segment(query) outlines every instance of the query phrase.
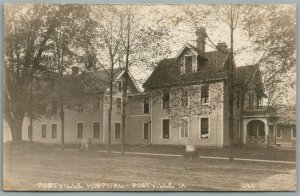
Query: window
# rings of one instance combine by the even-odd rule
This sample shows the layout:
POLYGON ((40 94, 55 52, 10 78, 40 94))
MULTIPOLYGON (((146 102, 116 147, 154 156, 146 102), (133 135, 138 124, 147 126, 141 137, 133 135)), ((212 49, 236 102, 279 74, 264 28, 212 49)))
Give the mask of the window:
POLYGON ((188 91, 183 89, 181 91, 181 106, 184 107, 188 106, 188 91))
POLYGON ((52 138, 57 138, 57 124, 52 124, 52 138))
POLYGON ((31 141, 32 137, 32 129, 30 125, 28 125, 27 129, 27 133, 28 139, 30 139, 31 141))
POLYGON ((170 93, 168 92, 164 92, 163 95, 163 109, 168 109, 169 108, 170 100, 170 93))
POLYGON ((84 132, 83 127, 83 123, 77 123, 77 138, 80 138, 78 139, 83 138, 83 130, 84 132))
POLYGON ((169 124, 170 126, 169 121, 169 119, 163 119, 162 122, 162 130, 163 128, 162 133, 162 138, 165 139, 169 139, 170 135, 170 128, 169 124))
POLYGON ((209 137, 209 119, 207 118, 201 118, 201 139, 208 139, 209 137))
POLYGON ((282 128, 280 127, 277 128, 276 137, 281 138, 282 132, 282 128))
POLYGON ((96 103, 94 103, 93 106, 93 111, 100 111, 100 103, 98 102, 96 103))
POLYGON ((149 114, 150 112, 150 107, 149 98, 144 98, 144 113, 149 114))
POLYGON ((115 123, 115 139, 120 139, 121 137, 121 124, 119 123, 115 123))
POLYGON ((249 93, 249 109, 253 109, 253 93, 249 93))
POLYGON ((57 108, 58 106, 57 101, 52 101, 51 110, 52 113, 55 114, 57 113, 57 108))
POLYGON ((118 88, 119 92, 122 92, 122 88, 123 87, 122 83, 123 85, 122 81, 119 81, 118 84, 118 88))
POLYGON ((185 56, 185 73, 192 73, 192 56, 185 56))
POLYGON ((263 99, 261 98, 257 98, 257 109, 260 109, 262 107, 263 103, 263 99))
POLYGON ((189 124, 188 119, 184 118, 183 119, 182 117, 180 126, 181 134, 180 133, 181 137, 188 137, 188 130, 189 124))
POLYGON ((292 128, 292 139, 295 139, 296 137, 296 127, 294 125, 292 128))
POLYGON ((204 85, 202 86, 201 87, 201 102, 202 106, 204 104, 208 104, 209 102, 209 87, 208 85, 204 85))
POLYGON ((42 138, 46 138, 46 124, 42 124, 42 138))
POLYGON ((81 103, 77 105, 77 112, 81 113, 82 111, 83 113, 83 104, 81 103))
POLYGON ((151 123, 144 123, 144 136, 143 136, 145 140, 147 140, 151 138, 151 134, 150 136, 151 132, 150 130, 151 128, 151 123))
POLYGON ((93 138, 100 138, 100 122, 93 122, 93 138))
POLYGON ((121 98, 117 98, 116 101, 116 107, 117 113, 121 113, 121 98))

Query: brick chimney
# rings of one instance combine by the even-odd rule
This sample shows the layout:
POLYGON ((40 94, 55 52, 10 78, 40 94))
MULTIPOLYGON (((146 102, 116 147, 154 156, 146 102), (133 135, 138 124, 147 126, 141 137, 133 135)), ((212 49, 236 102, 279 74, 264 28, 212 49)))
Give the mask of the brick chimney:
POLYGON ((79 67, 77 66, 73 66, 72 69, 72 75, 78 75, 79 73, 79 67))
POLYGON ((205 52, 205 43, 207 35, 206 30, 204 27, 200 27, 195 33, 197 38, 196 37, 197 48, 202 51, 205 52))
POLYGON ((227 52, 227 44, 225 42, 222 42, 218 43, 216 47, 218 51, 225 52, 227 52))

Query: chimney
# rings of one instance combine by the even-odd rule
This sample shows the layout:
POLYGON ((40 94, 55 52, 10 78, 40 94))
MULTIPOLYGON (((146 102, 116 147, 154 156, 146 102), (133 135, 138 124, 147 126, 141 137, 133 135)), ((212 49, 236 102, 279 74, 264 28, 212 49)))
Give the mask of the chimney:
POLYGON ((227 52, 227 44, 225 42, 222 42, 218 43, 216 47, 218 51, 225 52, 227 52))
POLYGON ((204 52, 205 52, 205 43, 207 35, 206 33, 206 29, 203 27, 199 27, 201 28, 197 29, 196 34, 195 32, 197 39, 196 38, 197 47, 198 49, 204 52))
POLYGON ((79 73, 79 67, 77 66, 73 66, 72 69, 72 75, 78 75, 79 73))

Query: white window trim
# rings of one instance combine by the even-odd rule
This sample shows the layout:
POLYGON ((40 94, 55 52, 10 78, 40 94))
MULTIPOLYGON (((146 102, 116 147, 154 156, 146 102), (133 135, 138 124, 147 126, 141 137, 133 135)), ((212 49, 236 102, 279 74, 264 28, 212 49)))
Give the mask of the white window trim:
POLYGON ((151 114, 151 107, 150 98, 143 98, 142 109, 143 114, 147 115, 151 114), (145 113, 144 107, 144 103, 145 99, 148 99, 149 103, 149 113, 145 113))
POLYGON ((205 106, 206 105, 210 105, 211 99, 210 84, 204 85, 202 85, 204 84, 200 85, 199 100, 200 105, 205 106), (206 103, 202 103, 201 92, 201 90, 202 86, 208 86, 208 102, 206 103))
MULTIPOLYGON (((296 137, 293 137, 293 127, 291 127, 291 138, 292 140, 296 140, 296 137)), ((297 132, 296 132, 296 136, 297 136, 297 132)), ((295 127, 295 132, 296 130, 296 129, 295 127)))
POLYGON ((184 69, 183 72, 184 70, 183 74, 186 74, 186 63, 185 58, 188 57, 192 57, 192 72, 190 73, 193 73, 193 55, 184 55, 183 58, 184 56, 183 60, 184 58, 184 66, 183 64, 184 69))
POLYGON ((282 129, 284 129, 282 127, 278 128, 277 126, 276 133, 276 138, 281 139, 282 139, 282 135, 283 133, 282 129), (277 133, 280 129, 281 135, 280 133, 280 137, 277 136, 277 133))
POLYGON ((182 89, 180 91, 180 108, 186 107, 189 108, 190 106, 190 99, 189 90, 188 89, 184 89, 185 90, 188 92, 188 105, 186 106, 182 106, 182 93, 183 89, 182 89))
MULTIPOLYGON (((164 95, 162 91, 161 102, 161 108, 162 110, 166 110, 168 109, 164 109, 163 106, 163 95, 164 95)), ((171 106, 171 93, 169 90, 169 109, 171 106)))
MULTIPOLYGON (((149 122, 145 122, 142 124, 143 128, 142 126, 143 134, 143 140, 148 140, 151 138, 145 139, 144 125, 146 124, 149 124, 149 122)), ((148 134, 150 134, 150 126, 148 126, 148 134)), ((149 135, 148 136, 149 138, 149 135)))
POLYGON ((92 124, 92 139, 101 139, 101 125, 100 121, 93 121, 92 124), (95 138, 94 135, 94 123, 99 123, 99 138, 95 138))
POLYGON ((114 121, 114 139, 117 140, 121 140, 122 136, 122 123, 119 121, 114 121), (120 125, 120 138, 116 138, 116 133, 115 135, 116 127, 116 123, 119 123, 120 125))
POLYGON ((84 122, 82 121, 77 121, 76 124, 76 137, 77 139, 81 139, 85 138, 84 124, 84 122), (83 124, 83 137, 82 138, 78 138, 78 124, 81 123, 83 124))
POLYGON ((166 140, 172 139, 171 138, 171 127, 170 118, 161 118, 161 139, 166 140), (163 138, 163 120, 169 120, 169 138, 163 138))
POLYGON ((47 123, 41 123, 41 132, 43 132, 43 129, 42 128, 44 124, 46 127, 45 131, 46 133, 46 137, 44 138, 42 137, 43 133, 41 133, 41 138, 43 139, 47 139, 47 123))
POLYGON ((29 130, 30 124, 27 124, 27 139, 30 140, 29 135, 29 130))
POLYGON ((51 139, 57 139, 58 137, 58 124, 56 123, 51 123, 51 139), (57 125, 56 126, 56 138, 53 138, 53 126, 52 128, 53 124, 57 125))
POLYGON ((210 133, 211 135, 211 129, 210 131, 211 127, 211 123, 210 116, 200 116, 198 117, 199 125, 199 139, 202 140, 207 140, 211 139, 210 133), (207 139, 203 138, 201 138, 201 119, 204 118, 208 118, 208 138, 207 139))
POLYGON ((182 117, 181 119, 180 117, 180 122, 179 137, 182 138, 189 138, 190 132, 190 123, 189 119, 190 121, 189 117, 182 117), (188 123, 188 130, 187 137, 182 137, 181 132, 182 124, 181 126, 181 121, 182 119, 186 119, 188 123))

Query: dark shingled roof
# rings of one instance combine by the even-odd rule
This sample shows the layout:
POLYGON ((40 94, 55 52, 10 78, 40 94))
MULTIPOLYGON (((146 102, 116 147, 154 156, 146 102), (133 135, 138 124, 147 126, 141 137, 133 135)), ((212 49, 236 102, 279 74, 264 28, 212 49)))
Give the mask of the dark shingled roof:
POLYGON ((224 69, 216 67, 211 67, 203 71, 193 72, 195 73, 181 74, 180 72, 180 68, 181 66, 179 60, 175 58, 170 58, 172 59, 165 59, 159 62, 158 66, 155 69, 143 86, 146 88, 150 88, 168 85, 173 85, 187 83, 196 83, 204 81, 208 81, 212 80, 221 79, 225 78, 226 76, 224 69))
MULTIPOLYGON (((110 76, 110 70, 108 69, 109 70, 104 70, 93 72, 83 72, 81 75, 82 79, 86 85, 85 85, 87 89, 86 90, 90 92, 97 92, 105 90, 108 88, 109 88, 110 76)), ((113 72, 114 72, 114 80, 113 78, 114 82, 116 79, 123 70, 122 68, 115 68, 113 72)))
POLYGON ((165 59, 159 62, 158 66, 155 69, 147 80, 143 85, 144 88, 153 88, 168 85, 173 85, 185 83, 198 83, 200 82, 226 78, 226 73, 224 69, 224 65, 228 58, 228 54, 218 51, 204 52, 200 50, 196 47, 192 45, 187 43, 184 49, 181 53, 187 48, 191 48, 192 50, 196 51, 199 56, 205 60, 204 70, 186 74, 181 74, 180 69, 181 65, 180 64, 179 59, 175 58, 165 59))

